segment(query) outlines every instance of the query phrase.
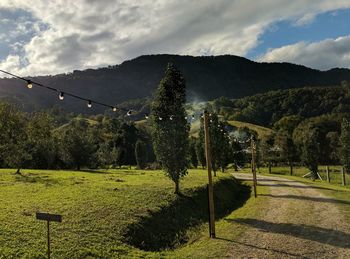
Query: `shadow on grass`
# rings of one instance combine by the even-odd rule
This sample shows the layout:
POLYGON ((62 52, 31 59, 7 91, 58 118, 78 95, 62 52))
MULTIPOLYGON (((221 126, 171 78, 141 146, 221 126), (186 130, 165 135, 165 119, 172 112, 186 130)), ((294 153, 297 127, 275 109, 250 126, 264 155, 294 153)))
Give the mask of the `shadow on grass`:
MULTIPOLYGON (((270 179, 264 178, 262 179, 258 177, 258 181, 263 182, 279 182, 294 183, 300 183, 300 182, 292 180, 286 180, 270 179)), ((252 181, 252 178, 247 178, 237 177, 237 179, 244 181, 252 181)), ((235 177, 234 173, 233 176, 235 177)))
POLYGON ((350 248, 350 236, 348 233, 336 230, 323 228, 315 226, 305 225, 301 224, 281 223, 275 223, 262 220, 254 219, 245 219, 228 219, 226 220, 245 225, 252 227, 271 233, 277 233, 304 239, 343 248, 350 248))
POLYGON ((279 250, 273 249, 270 247, 259 246, 246 243, 237 241, 224 238, 218 237, 215 238, 218 240, 220 240, 233 243, 235 244, 242 245, 246 246, 253 249, 257 249, 267 251, 272 251, 276 253, 280 253, 281 254, 291 256, 298 257, 301 255, 279 250))
POLYGON ((301 185, 285 184, 272 184, 270 185, 266 184, 262 184, 258 182, 258 186, 262 186, 275 187, 287 187, 292 188, 309 189, 318 189, 329 190, 333 190, 333 191, 335 190, 330 188, 324 187, 315 186, 307 185, 301 185))
MULTIPOLYGON (((205 186, 194 190, 190 193, 185 193, 185 195, 178 196, 175 201, 166 207, 162 207, 159 211, 151 212, 149 216, 140 218, 138 222, 128 226, 123 236, 123 240, 130 245, 146 251, 158 251, 166 249, 174 249, 181 245, 186 243, 189 239, 188 234, 188 230, 196 227, 208 221, 208 207, 207 190, 205 186)), ((233 178, 231 179, 225 179, 218 182, 214 185, 215 213, 216 220, 223 218, 234 210, 242 206, 250 196, 250 187, 245 185, 240 185, 238 181, 233 178)))
POLYGON ((95 174, 111 174, 111 172, 109 172, 106 170, 107 171, 103 171, 88 169, 85 169, 81 170, 77 170, 76 172, 90 173, 95 174))
POLYGON ((15 179, 17 182, 30 183, 39 183, 47 185, 45 186, 50 186, 55 185, 59 183, 60 182, 56 179, 49 178, 49 176, 43 175, 41 176, 33 174, 26 174, 28 175, 21 174, 17 174, 15 175, 15 179))
POLYGON ((264 194, 260 194, 260 196, 265 196, 275 198, 295 199, 300 200, 307 200, 315 202, 325 202, 337 204, 341 204, 350 205, 350 201, 341 200, 329 198, 316 197, 312 197, 293 195, 278 195, 264 194))

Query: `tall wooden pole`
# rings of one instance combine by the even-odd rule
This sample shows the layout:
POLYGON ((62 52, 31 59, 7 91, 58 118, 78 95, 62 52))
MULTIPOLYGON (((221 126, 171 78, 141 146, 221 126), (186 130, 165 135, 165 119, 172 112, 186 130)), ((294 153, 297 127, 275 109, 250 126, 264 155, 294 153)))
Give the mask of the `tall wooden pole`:
POLYGON ((204 113, 204 121, 205 141, 205 146, 206 162, 208 173, 208 195, 209 215, 209 226, 210 236, 211 238, 215 238, 215 219, 214 204, 213 191, 213 187, 211 169, 211 158, 210 147, 209 126, 209 116, 206 110, 204 113))
POLYGON ((252 136, 251 140, 251 144, 252 160, 251 164, 252 164, 253 183, 254 195, 256 199, 257 196, 257 185, 256 168, 256 147, 255 142, 252 136))
POLYGON ((47 224, 47 243, 48 247, 47 252, 48 259, 50 259, 50 253, 51 255, 50 246, 50 222, 48 219, 47 224))
POLYGON ((327 182, 330 183, 330 177, 329 166, 326 166, 326 172, 327 182))
POLYGON ((341 168, 342 178, 342 185, 345 186, 346 186, 346 182, 345 169, 344 167, 341 168))

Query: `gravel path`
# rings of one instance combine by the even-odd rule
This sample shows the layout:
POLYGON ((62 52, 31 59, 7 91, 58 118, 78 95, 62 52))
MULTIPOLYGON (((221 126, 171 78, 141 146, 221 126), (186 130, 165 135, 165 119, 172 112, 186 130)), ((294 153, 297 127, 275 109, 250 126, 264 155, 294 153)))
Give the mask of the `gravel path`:
MULTIPOLYGON (((269 186, 270 190, 270 194, 264 195, 269 197, 267 206, 258 218, 249 218, 235 219, 233 224, 243 224, 249 228, 237 241, 232 241, 232 249, 228 257, 237 258, 350 258, 350 222, 347 222, 336 206, 337 200, 324 196, 316 187, 312 187, 296 181, 276 177, 258 176, 259 185, 269 186)), ((251 180, 250 175, 246 174, 234 174, 235 178, 251 180)), ((350 200, 348 204, 350 207, 350 200)))

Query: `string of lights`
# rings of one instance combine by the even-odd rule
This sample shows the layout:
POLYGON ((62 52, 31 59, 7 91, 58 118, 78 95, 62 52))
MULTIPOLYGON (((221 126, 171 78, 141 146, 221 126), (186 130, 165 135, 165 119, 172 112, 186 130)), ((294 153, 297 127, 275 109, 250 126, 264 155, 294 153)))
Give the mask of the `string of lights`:
MULTIPOLYGON (((119 109, 115 106, 107 104, 94 100, 85 98, 66 91, 61 90, 57 88, 52 87, 33 81, 33 80, 22 77, 6 71, 4 70, 0 70, 3 73, 11 76, 18 79, 26 82, 27 84, 28 89, 32 89, 34 85, 35 86, 49 90, 58 93, 58 96, 60 100, 64 100, 64 96, 69 96, 86 102, 88 108, 91 108, 93 103, 96 104, 112 109, 113 112, 115 112, 119 109)), ((120 107, 119 110, 121 110, 120 107)))
MULTIPOLYGON (((133 115, 133 110, 130 110, 115 106, 98 101, 91 99, 86 98, 60 89, 43 84, 27 78, 23 77, 17 75, 4 70, 0 70, 0 72, 6 74, 22 81, 26 82, 28 90, 33 88, 33 86, 43 88, 53 92, 57 93, 59 100, 63 101, 66 95, 79 100, 85 101, 88 108, 92 108, 93 104, 96 104, 111 109, 113 112, 122 111, 126 112, 126 115, 129 116, 133 115)), ((185 116, 185 119, 191 122, 195 120, 200 118, 204 118, 203 114, 197 115, 193 114, 189 116, 185 116)), ((216 125, 221 128, 221 132, 228 136, 228 133, 224 132, 224 125, 220 124, 216 125)), ((149 119, 149 113, 144 113, 143 115, 145 119, 149 119)), ((173 121, 176 116, 174 115, 170 115, 169 118, 170 121, 173 121)), ((158 120, 163 122, 167 118, 161 117, 159 115, 158 120)), ((212 119, 210 119, 210 123, 214 123, 212 119)), ((208 115, 211 117, 211 114, 208 115)))

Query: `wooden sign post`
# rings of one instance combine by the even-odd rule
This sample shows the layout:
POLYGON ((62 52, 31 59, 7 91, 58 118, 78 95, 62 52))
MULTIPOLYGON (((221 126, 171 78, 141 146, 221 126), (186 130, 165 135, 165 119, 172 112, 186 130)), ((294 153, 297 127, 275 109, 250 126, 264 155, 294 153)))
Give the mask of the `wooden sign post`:
POLYGON ((209 216, 209 226, 210 236, 211 238, 215 238, 215 215, 214 208, 213 187, 212 181, 211 166, 211 159, 210 146, 209 125, 209 116, 207 111, 205 111, 204 114, 204 121, 205 141, 205 146, 206 162, 208 173, 208 196, 209 216))
POLYGON ((330 175, 329 166, 326 166, 326 172, 327 182, 330 183, 330 175))
POLYGON ((48 247, 47 251, 48 259, 50 259, 50 221, 57 222, 62 222, 62 216, 60 215, 55 214, 43 213, 37 212, 36 215, 36 219, 39 220, 43 220, 47 221, 47 241, 48 247))
POLYGON ((257 184, 256 167, 256 145, 252 135, 251 140, 251 147, 252 159, 251 163, 253 178, 253 187, 255 199, 257 196, 257 184))
POLYGON ((343 167, 341 168, 342 180, 342 185, 345 186, 346 186, 346 181, 345 168, 343 167))

